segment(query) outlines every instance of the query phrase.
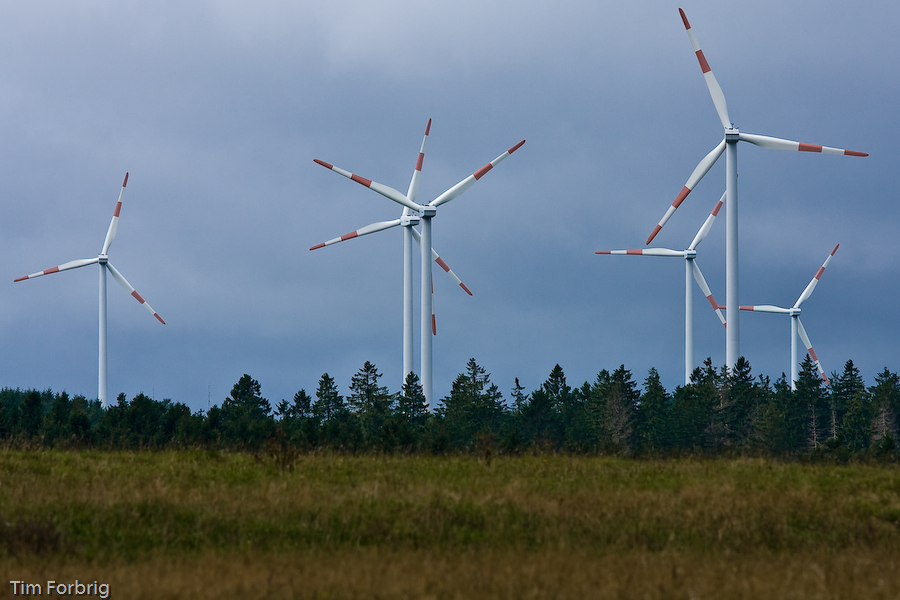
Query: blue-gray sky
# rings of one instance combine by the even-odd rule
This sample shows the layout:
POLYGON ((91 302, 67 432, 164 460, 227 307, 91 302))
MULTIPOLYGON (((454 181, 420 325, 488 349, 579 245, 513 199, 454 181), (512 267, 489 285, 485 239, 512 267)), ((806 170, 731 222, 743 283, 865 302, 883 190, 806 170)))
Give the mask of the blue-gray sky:
MULTIPOLYGON (((145 393, 202 408, 221 401, 244 372, 256 377, 268 399, 291 398, 300 387, 313 391, 322 372, 332 374, 343 388, 366 359, 375 363, 392 392, 399 388, 402 240, 397 228, 312 252, 309 247, 372 222, 398 217, 399 206, 313 163, 317 157, 405 192, 428 118, 433 118, 419 199, 430 200, 523 138, 527 144, 458 199, 442 207, 434 225, 434 246, 475 294, 468 298, 445 276, 436 276, 435 397, 443 397, 470 356, 484 366, 506 395, 517 376, 528 390, 536 388, 559 362, 573 386, 624 363, 640 382, 654 365, 669 390, 682 381, 684 270, 680 260, 595 256, 594 250, 640 247, 701 158, 721 140, 723 132, 677 10, 682 5, 727 98, 731 117, 742 131, 870 152, 866 159, 768 151, 743 143, 739 149, 741 304, 792 304, 837 242, 841 247, 803 311, 803 322, 828 373, 853 359, 869 383, 883 367, 900 370, 898 310, 897 114, 900 5, 882 0, 852 7, 835 1, 761 2, 408 2, 106 2, 5 3, 0 21, 0 208, 2 331, 0 385, 97 395, 97 272, 94 266, 13 284, 16 277, 99 252, 125 171, 131 172, 111 261, 169 324, 163 327, 109 279, 109 395, 145 393)), ((786 316, 744 313, 741 320, 742 349, 756 372, 776 377, 789 369, 790 329, 786 316)), ((695 189, 654 243, 680 249, 687 245, 724 189, 723 159, 695 189)), ((696 357, 724 364, 724 333, 699 292, 695 292, 696 357)), ((715 294, 724 301, 724 222, 721 218, 699 250, 699 262, 715 294)))

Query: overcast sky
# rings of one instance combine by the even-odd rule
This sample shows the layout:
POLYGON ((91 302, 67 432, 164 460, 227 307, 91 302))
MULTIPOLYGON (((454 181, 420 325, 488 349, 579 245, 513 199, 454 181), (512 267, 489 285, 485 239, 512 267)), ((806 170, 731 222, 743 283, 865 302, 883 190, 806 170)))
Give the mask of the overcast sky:
MULTIPOLYGON (((199 1, 109 2, 69 0, 37 3, 4 2, 0 24, 0 169, 2 220, 0 385, 97 396, 97 266, 13 284, 14 278, 99 253, 124 175, 131 173, 110 260, 168 323, 163 327, 109 278, 109 393, 170 398, 200 410, 222 401, 244 372, 253 376, 273 403, 305 387, 311 394, 326 371, 347 391, 351 376, 368 359, 385 375, 381 382, 396 392, 401 379, 401 230, 393 229, 310 252, 313 245, 401 213, 400 206, 313 163, 316 157, 405 192, 427 121, 433 119, 418 200, 427 202, 521 140, 528 143, 459 198, 441 207, 434 221, 434 246, 475 295, 469 298, 442 272, 435 271, 434 395, 441 399, 473 356, 507 396, 516 376, 530 392, 559 363, 573 386, 624 363, 640 383, 654 366, 670 391, 683 380, 684 268, 681 259, 597 256, 595 250, 639 248, 700 160, 722 140, 722 129, 677 10, 682 6, 728 100, 730 116, 741 131, 869 152, 868 159, 782 152, 740 144, 740 303, 791 306, 837 242, 841 247, 804 308, 802 319, 826 371, 838 371, 852 358, 869 384, 884 366, 900 371, 897 159, 900 4, 881 0, 855 5, 829 0, 737 2, 365 2, 199 1)), ((740 347, 755 371, 776 378, 789 370, 790 326, 787 316, 743 313, 740 347)), ((703 179, 654 242, 655 247, 686 248, 724 189, 724 158, 703 179)), ((698 289, 695 293, 695 357, 724 364, 724 331, 698 289)), ((698 249, 698 262, 717 297, 724 303, 724 217, 698 249)))

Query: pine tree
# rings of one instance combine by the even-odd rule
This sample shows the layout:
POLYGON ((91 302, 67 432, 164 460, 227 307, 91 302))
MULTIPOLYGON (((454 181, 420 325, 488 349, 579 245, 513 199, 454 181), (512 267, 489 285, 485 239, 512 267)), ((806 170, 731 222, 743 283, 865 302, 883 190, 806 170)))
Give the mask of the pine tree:
POLYGON ((29 438, 35 438, 39 435, 42 419, 42 400, 40 392, 36 390, 30 390, 25 393, 24 400, 20 408, 19 425, 19 429, 23 434, 29 438))
POLYGON ((474 445, 476 433, 487 433, 501 434, 504 425, 505 411, 502 394, 497 386, 490 381, 490 374, 472 358, 467 363, 465 373, 459 373, 452 385, 450 396, 442 398, 438 413, 443 420, 452 446, 458 448, 470 448, 474 445))
POLYGON ((419 378, 414 372, 410 371, 407 375, 403 387, 402 392, 398 399, 396 414, 402 419, 411 424, 420 425, 424 420, 428 413, 426 405, 426 399, 419 378))
POLYGON ((723 385, 723 402, 720 408, 720 422, 723 428, 721 439, 723 443, 736 449, 747 449, 750 444, 754 425, 758 415, 759 401, 759 393, 754 383, 749 362, 742 356, 737 361, 733 368, 724 370, 725 374, 723 385))
POLYGON ((313 406, 313 412, 317 419, 321 421, 328 421, 335 417, 341 410, 345 409, 344 398, 340 395, 335 380, 328 373, 324 373, 320 378, 316 392, 316 400, 313 406))
POLYGON ((520 383, 519 379, 516 376, 514 386, 511 393, 511 397, 513 401, 514 410, 518 413, 523 405, 528 399, 528 395, 523 393, 525 388, 520 383))
POLYGON ((363 365, 351 379, 349 402, 359 419, 365 434, 365 442, 372 446, 378 446, 386 450, 394 446, 396 442, 386 439, 396 437, 392 432, 382 430, 390 418, 394 397, 389 393, 388 388, 378 385, 378 381, 382 375, 371 362, 366 361, 363 365))
POLYGON ((557 363, 546 380, 539 389, 532 392, 529 399, 520 405, 518 413, 518 419, 523 429, 528 442, 536 443, 542 446, 558 447, 561 443, 563 438, 563 418, 571 402, 570 396, 571 388, 567 385, 564 371, 557 363))
POLYGON ((291 412, 291 416, 296 419, 303 419, 312 417, 312 400, 304 388, 294 394, 293 403, 290 408, 291 412))
POLYGON ((854 365, 852 360, 848 360, 841 375, 834 378, 832 387, 831 402, 833 414, 837 414, 836 408, 840 408, 840 429, 843 441, 851 451, 863 450, 868 446, 872 436, 872 421, 874 417, 869 395, 859 371, 854 365))
POLYGON ((796 400, 805 410, 806 419, 805 434, 806 445, 811 449, 815 450, 824 445, 827 438, 827 424, 829 412, 827 394, 816 365, 807 354, 801 364, 796 385, 795 396, 796 400))
POLYGON ((669 395, 660 381, 659 374, 655 368, 651 368, 644 382, 644 393, 641 395, 636 414, 637 443, 640 450, 652 452, 659 452, 669 447, 669 436, 668 405, 670 400, 669 395))
POLYGON ((898 437, 898 426, 897 417, 900 412, 900 376, 891 372, 886 368, 875 377, 875 384, 870 390, 874 415, 873 426, 873 442, 879 444, 888 437, 895 441, 898 437))
POLYGON ((616 451, 630 452, 633 448, 633 425, 640 393, 631 377, 631 372, 622 365, 611 374, 604 369, 600 372, 592 389, 588 409, 595 428, 595 435, 600 447, 608 447, 616 451))
MULTIPOLYGON (((261 387, 258 381, 245 373, 233 387, 230 396, 224 400, 222 407, 222 423, 227 441, 238 446, 243 446, 253 448, 258 447, 274 433, 274 422, 270 417, 271 409, 270 402, 261 396, 261 387)), ((140 394, 132 403, 139 399, 140 394)))
POLYGON ((69 430, 68 423, 72 410, 72 403, 67 393, 64 391, 56 396, 50 410, 44 418, 44 424, 43 428, 45 432, 44 436, 45 442, 51 445, 51 446, 64 441, 69 437, 69 430))

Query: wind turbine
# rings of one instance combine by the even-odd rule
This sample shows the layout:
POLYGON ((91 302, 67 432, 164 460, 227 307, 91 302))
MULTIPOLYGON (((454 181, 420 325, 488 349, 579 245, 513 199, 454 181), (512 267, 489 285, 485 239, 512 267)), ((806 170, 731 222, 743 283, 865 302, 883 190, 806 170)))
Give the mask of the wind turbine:
POLYGON ((100 253, 96 258, 75 260, 13 280, 17 282, 32 279, 40 276, 82 267, 93 264, 99 264, 100 268, 99 285, 99 362, 98 385, 98 398, 104 407, 108 406, 107 383, 107 287, 106 274, 108 270, 116 281, 157 319, 161 324, 166 323, 109 261, 108 252, 112 243, 116 236, 119 218, 128 177, 126 173, 113 215, 100 253))
POLYGON ((837 244, 792 307, 784 308, 771 305, 762 305, 740 306, 740 310, 748 311, 787 314, 791 316, 791 389, 795 391, 799 373, 799 363, 797 337, 799 335, 819 370, 822 377, 826 384, 831 385, 812 346, 808 336, 800 320, 800 305, 810 297, 825 269, 838 249, 840 244, 837 244))
POLYGON ((768 149, 783 150, 865 157, 867 153, 809 144, 761 135, 742 133, 733 124, 729 117, 724 95, 694 35, 684 11, 679 9, 683 22, 702 71, 718 115, 725 131, 725 139, 701 160, 676 198, 647 240, 648 246, 675 211, 725 151, 726 158, 726 320, 729 325, 726 329, 726 365, 730 368, 734 366, 740 356, 739 300, 738 245, 737 141, 744 141, 768 149))
MULTIPOLYGON (((404 206, 401 217, 395 220, 376 222, 349 233, 311 247, 310 251, 398 226, 403 226, 404 249, 403 276, 402 372, 401 377, 401 387, 405 383, 406 375, 413 370, 413 294, 412 279, 413 275, 412 252, 412 241, 420 244, 421 236, 414 226, 420 222, 418 215, 410 211, 410 207, 404 206)), ((423 165, 425 148, 431 125, 431 118, 429 120, 406 197, 415 201, 419 185, 419 179, 423 165)), ((432 257, 456 282, 469 296, 473 294, 432 247, 432 257)), ((432 330, 434 334, 436 327, 432 314, 432 330)), ((315 160, 319 164, 328 165, 322 161, 315 160)))
MULTIPOLYGON (((418 204, 409 196, 415 197, 418 189, 421 166, 424 156, 425 139, 407 196, 398 190, 342 169, 319 159, 315 159, 316 163, 356 182, 415 212, 421 224, 420 242, 421 258, 421 306, 420 310, 421 370, 421 381, 428 408, 432 405, 433 391, 432 368, 432 334, 428 332, 431 327, 432 299, 431 287, 432 277, 431 255, 432 247, 432 220, 436 214, 438 207, 458 197, 494 167, 524 144, 523 140, 425 205, 418 204)), ((364 233, 369 233, 394 226, 391 221, 374 224, 364 233)), ((404 273, 411 270, 411 259, 404 264, 404 273)), ((426 141, 430 130, 431 120, 429 120, 425 136, 426 141)), ((403 245, 411 244, 405 240, 403 245)), ((407 280, 404 276, 404 287, 407 280)))
POLYGON ((696 262, 696 248, 709 232, 721 207, 725 198, 724 193, 686 250, 682 251, 662 248, 653 248, 629 250, 598 251, 594 254, 609 255, 632 255, 674 257, 685 258, 685 385, 690 383, 691 374, 694 368, 693 329, 693 289, 691 279, 694 278, 715 311, 723 325, 727 324, 726 320, 715 300, 696 262))

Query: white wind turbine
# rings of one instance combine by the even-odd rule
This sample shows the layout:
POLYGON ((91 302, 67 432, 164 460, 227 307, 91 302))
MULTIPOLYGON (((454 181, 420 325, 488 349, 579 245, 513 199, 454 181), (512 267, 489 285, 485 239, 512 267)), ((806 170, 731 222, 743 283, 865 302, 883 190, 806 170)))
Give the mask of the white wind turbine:
MULTIPOLYGON (((420 279, 421 289, 420 329, 421 351, 421 381, 428 408, 432 406, 433 391, 432 374, 432 333, 428 331, 431 327, 432 299, 431 287, 432 275, 431 259, 432 241, 432 226, 431 221, 440 206, 458 197, 495 166, 524 144, 523 140, 425 205, 419 204, 395 189, 352 173, 315 158, 317 163, 364 186, 409 209, 416 212, 421 222, 421 275, 420 279)), ((421 170, 418 164, 410 186, 410 191, 414 197, 418 187, 417 173, 421 170)), ((384 225, 390 221, 368 227, 375 227, 364 233, 370 233, 394 225, 384 225)), ((425 138, 430 129, 430 119, 425 138)), ((424 154, 420 153, 420 163, 424 154)))
POLYGON ((594 254, 609 255, 626 255, 679 257, 685 260, 685 385, 689 384, 694 365, 693 330, 693 289, 691 279, 693 277, 712 306, 724 326, 726 320, 715 300, 696 262, 696 248, 709 232, 722 205, 724 198, 724 193, 686 250, 682 251, 662 248, 653 248, 629 250, 598 251, 594 254))
POLYGON ((74 260, 46 270, 15 279, 15 282, 36 278, 40 276, 95 264, 100 264, 99 289, 99 362, 98 385, 98 398, 104 407, 108 406, 107 383, 107 287, 106 274, 108 270, 116 281, 155 317, 160 323, 165 324, 164 320, 154 311, 113 265, 109 263, 108 252, 116 235, 123 198, 128 178, 127 172, 113 214, 100 254, 96 258, 74 260))
MULTIPOLYGON (((404 230, 403 297, 402 360, 401 390, 408 373, 413 372, 413 295, 412 280, 413 274, 412 251, 412 242, 421 243, 421 236, 414 226, 420 222, 418 215, 411 212, 409 207, 404 206, 401 217, 395 220, 376 222, 349 233, 311 247, 311 251, 347 240, 399 226, 403 226, 404 230)), ((420 174, 423 166, 425 147, 430 130, 431 120, 429 120, 406 197, 414 202, 418 191, 420 174)), ((432 247, 432 257, 456 282, 470 297, 472 293, 432 247)), ((432 334, 436 333, 436 327, 432 310, 432 334)), ((315 162, 331 168, 328 164, 316 159, 315 162)))
POLYGON ((726 366, 733 367, 740 355, 739 299, 738 246, 737 141, 744 141, 768 149, 784 150, 865 157, 866 153, 809 144, 766 136, 743 133, 733 126, 728 114, 724 95, 693 33, 684 11, 679 9, 686 30, 698 60, 718 115, 725 131, 725 137, 697 166, 680 192, 645 243, 650 243, 687 196, 725 151, 726 158, 726 320, 729 325, 726 329, 726 366))
POLYGON ((791 389, 795 391, 799 373, 799 362, 797 338, 798 334, 818 368, 824 381, 830 386, 830 383, 819 361, 808 336, 799 318, 801 313, 800 305, 810 297, 825 269, 838 249, 839 243, 834 248, 792 307, 786 308, 769 305, 762 305, 740 306, 740 310, 748 311, 787 314, 791 316, 791 389))

